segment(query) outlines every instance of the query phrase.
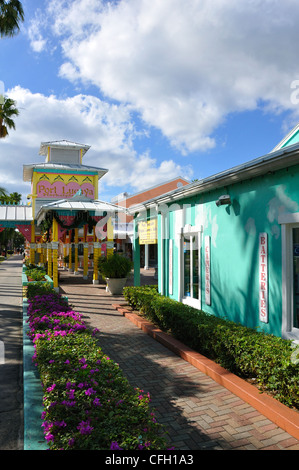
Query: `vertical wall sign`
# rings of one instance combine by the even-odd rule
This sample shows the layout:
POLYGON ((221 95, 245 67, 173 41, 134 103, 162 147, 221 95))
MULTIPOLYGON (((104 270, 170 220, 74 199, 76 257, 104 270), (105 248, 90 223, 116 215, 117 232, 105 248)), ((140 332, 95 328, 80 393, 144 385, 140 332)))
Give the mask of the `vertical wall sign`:
POLYGON ((260 233, 259 236, 259 318, 261 322, 268 323, 268 240, 267 233, 260 233))
POLYGON ((206 236, 205 239, 205 302, 207 305, 211 305, 211 294, 210 290, 211 286, 210 277, 210 236, 206 236))
POLYGON ((171 239, 169 239, 169 294, 172 295, 173 293, 173 240, 171 239))

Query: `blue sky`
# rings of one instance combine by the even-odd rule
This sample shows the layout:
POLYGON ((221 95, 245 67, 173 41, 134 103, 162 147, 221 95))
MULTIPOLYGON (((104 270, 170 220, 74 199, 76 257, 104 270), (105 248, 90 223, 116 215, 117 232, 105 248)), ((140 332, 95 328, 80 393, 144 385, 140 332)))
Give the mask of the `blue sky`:
POLYGON ((298 26, 299 4, 293 0, 278 1, 274 0, 171 0, 23 0, 25 20, 17 37, 0 39, 0 79, 4 84, 5 94, 16 100, 21 115, 16 119, 16 130, 0 141, 0 184, 10 192, 19 190, 25 202, 31 186, 23 182, 23 164, 41 162, 44 158, 38 155, 40 142, 65 139, 92 146, 82 163, 110 169, 100 183, 99 197, 105 201, 124 191, 131 194, 180 175, 190 180, 206 177, 267 153, 276 145, 299 120, 298 104, 291 100, 291 84, 299 78, 298 50, 299 34, 298 26))

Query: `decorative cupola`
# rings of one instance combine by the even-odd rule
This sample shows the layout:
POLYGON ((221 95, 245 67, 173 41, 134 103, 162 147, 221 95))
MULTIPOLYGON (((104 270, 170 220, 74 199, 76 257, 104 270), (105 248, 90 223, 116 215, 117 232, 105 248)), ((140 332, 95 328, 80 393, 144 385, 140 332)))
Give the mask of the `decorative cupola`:
POLYGON ((72 142, 65 140, 60 141, 42 142, 40 146, 40 150, 39 154, 45 156, 45 163, 58 163, 73 164, 82 165, 82 159, 86 152, 89 150, 90 146, 82 144, 72 142))

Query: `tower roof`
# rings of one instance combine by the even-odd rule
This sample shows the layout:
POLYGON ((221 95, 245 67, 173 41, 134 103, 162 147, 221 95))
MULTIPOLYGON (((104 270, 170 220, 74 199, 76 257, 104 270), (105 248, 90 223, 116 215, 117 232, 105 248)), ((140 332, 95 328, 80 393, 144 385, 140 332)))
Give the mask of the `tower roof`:
POLYGON ((73 142, 66 140, 61 140, 59 141, 41 142, 39 154, 42 155, 46 156, 48 152, 48 148, 62 149, 67 150, 82 150, 82 157, 90 148, 90 146, 83 144, 73 142))

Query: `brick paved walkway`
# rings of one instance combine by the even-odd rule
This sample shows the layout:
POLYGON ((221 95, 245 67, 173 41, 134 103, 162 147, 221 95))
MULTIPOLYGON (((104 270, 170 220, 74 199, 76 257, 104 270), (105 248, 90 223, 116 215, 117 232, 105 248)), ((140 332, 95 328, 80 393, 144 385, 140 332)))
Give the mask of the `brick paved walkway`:
POLYGON ((156 411, 158 422, 165 424, 169 434, 170 443, 178 450, 299 450, 299 442, 242 400, 157 342, 120 314, 112 305, 121 302, 125 303, 123 297, 111 296, 106 293, 104 284, 93 286, 90 282, 84 281, 81 276, 76 277, 61 271, 61 293, 66 294, 75 310, 83 314, 87 324, 100 330, 99 343, 103 351, 118 363, 132 385, 140 387, 151 394, 152 404, 156 411))

